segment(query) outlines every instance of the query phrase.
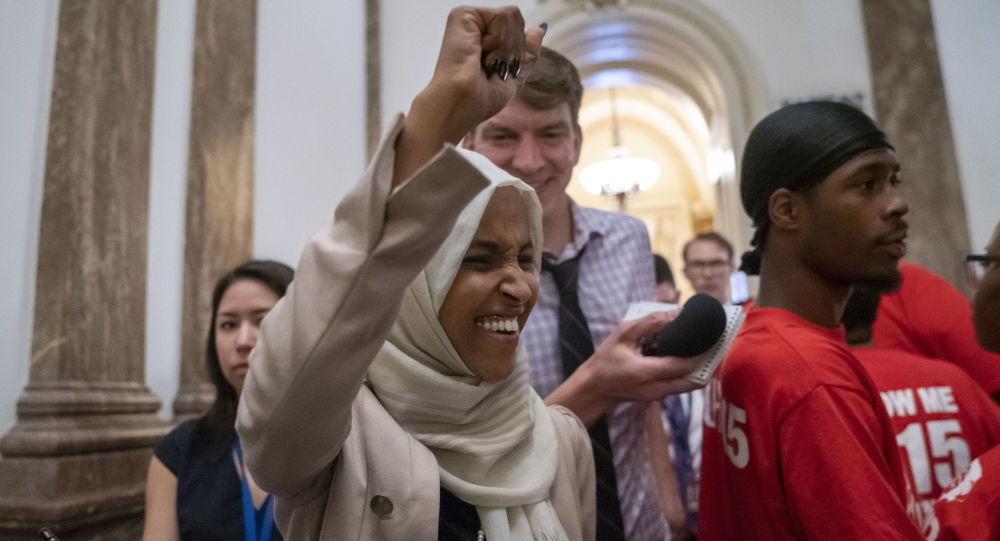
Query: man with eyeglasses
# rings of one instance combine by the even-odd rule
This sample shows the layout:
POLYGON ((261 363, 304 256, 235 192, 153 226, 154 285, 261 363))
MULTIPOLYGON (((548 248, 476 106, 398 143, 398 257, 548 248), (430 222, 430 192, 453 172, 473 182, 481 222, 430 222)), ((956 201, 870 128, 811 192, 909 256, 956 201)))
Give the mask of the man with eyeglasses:
POLYGON ((699 233, 685 244, 683 251, 684 265, 684 274, 696 292, 710 295, 724 305, 731 303, 730 292, 730 276, 734 270, 733 259, 734 252, 731 243, 719 233, 713 231, 699 233))
MULTIPOLYGON (((698 389, 687 393, 667 397, 664 401, 666 417, 671 430, 671 439, 674 449, 673 464, 686 519, 683 531, 673 528, 673 538, 685 539, 697 537, 697 528, 701 457, 702 427, 701 421, 704 404, 704 390, 698 389)), ((734 252, 731 243, 719 233, 713 231, 699 233, 685 244, 682 252, 684 263, 683 272, 696 293, 702 293, 711 296, 724 305, 731 303, 730 286, 730 277, 734 270, 733 260, 734 252)))
MULTIPOLYGON (((938 500, 934 510, 938 521, 927 541, 964 541, 974 539, 1000 539, 1000 445, 974 460, 962 478, 938 500)), ((972 283, 976 290, 972 303, 973 309, 972 318, 977 338, 982 347, 1000 355, 1000 223, 998 223, 983 255, 972 255, 967 258, 972 283)))
POLYGON ((969 256, 969 265, 972 269, 973 282, 976 287, 976 293, 973 300, 973 321, 978 341, 983 347, 993 352, 1000 353, 1000 223, 998 223, 986 248, 986 254, 979 256, 969 256))

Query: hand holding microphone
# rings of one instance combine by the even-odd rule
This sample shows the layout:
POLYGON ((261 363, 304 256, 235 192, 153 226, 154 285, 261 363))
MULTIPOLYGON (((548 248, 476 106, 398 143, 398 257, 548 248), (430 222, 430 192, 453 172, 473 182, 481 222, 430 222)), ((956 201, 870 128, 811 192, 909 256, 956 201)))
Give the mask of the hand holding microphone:
POLYGON ((704 386, 723 357, 742 319, 742 309, 736 307, 729 314, 715 298, 700 294, 687 301, 680 312, 668 311, 672 306, 659 303, 634 303, 626 317, 605 340, 596 347, 595 352, 566 382, 546 397, 546 404, 559 404, 568 407, 587 425, 620 403, 661 400, 668 395, 688 392, 704 386))
POLYGON ((685 303, 680 313, 674 320, 662 327, 659 331, 643 340, 641 349, 644 356, 666 356, 689 357, 703 354, 716 344, 725 331, 727 319, 726 311, 716 299, 706 294, 700 293, 695 295, 685 303))

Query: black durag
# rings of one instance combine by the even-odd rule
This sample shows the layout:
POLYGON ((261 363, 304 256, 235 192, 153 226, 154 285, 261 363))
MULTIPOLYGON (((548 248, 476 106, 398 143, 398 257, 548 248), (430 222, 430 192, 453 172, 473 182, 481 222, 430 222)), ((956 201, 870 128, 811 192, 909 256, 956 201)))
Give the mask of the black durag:
POLYGON ((743 255, 741 269, 749 274, 759 274, 760 257, 769 224, 768 205, 771 194, 782 187, 799 193, 820 183, 835 170, 854 157, 869 150, 881 148, 892 148, 885 135, 866 114, 853 106, 838 102, 814 101, 790 105, 773 112, 758 123, 751 132, 743 153, 740 189, 743 207, 752 220, 756 231, 751 243, 756 249, 743 255))

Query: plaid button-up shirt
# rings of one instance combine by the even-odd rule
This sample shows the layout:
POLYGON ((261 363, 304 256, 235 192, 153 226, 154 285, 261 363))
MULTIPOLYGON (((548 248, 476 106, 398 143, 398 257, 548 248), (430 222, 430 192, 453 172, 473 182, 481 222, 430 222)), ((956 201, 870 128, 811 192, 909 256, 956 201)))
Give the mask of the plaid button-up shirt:
MULTIPOLYGON (((622 319, 630 302, 655 300, 655 278, 648 234, 641 220, 619 214, 570 204, 575 228, 574 239, 553 261, 557 263, 572 258, 586 245, 587 249, 581 260, 578 288, 580 305, 586 317, 595 346, 605 339, 622 319)), ((629 541, 656 541, 669 539, 669 530, 660 508, 655 479, 649 465, 644 427, 645 404, 626 403, 619 406, 609 418, 609 430, 626 537, 629 541)), ((564 381, 558 341, 558 317, 559 295, 551 275, 543 270, 539 280, 539 297, 521 336, 530 357, 533 386, 541 396, 545 397, 564 381)))

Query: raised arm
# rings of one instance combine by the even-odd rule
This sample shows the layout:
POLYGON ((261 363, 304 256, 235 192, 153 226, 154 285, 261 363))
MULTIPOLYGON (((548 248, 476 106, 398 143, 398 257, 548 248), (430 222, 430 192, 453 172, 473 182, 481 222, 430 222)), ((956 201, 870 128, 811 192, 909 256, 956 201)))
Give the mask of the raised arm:
POLYGON ((350 430, 350 408, 371 361, 394 322, 403 291, 439 247, 464 207, 489 182, 451 146, 477 123, 498 111, 516 90, 517 79, 486 75, 480 68, 481 55, 518 56, 529 69, 541 45, 542 30, 525 31, 517 8, 494 9, 457 8, 450 14, 437 67, 431 82, 413 102, 409 115, 387 135, 362 180, 338 205, 333 221, 315 235, 304 249, 293 284, 264 321, 239 406, 237 425, 248 466, 262 488, 277 495, 293 496, 312 486, 337 456, 350 430))

